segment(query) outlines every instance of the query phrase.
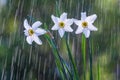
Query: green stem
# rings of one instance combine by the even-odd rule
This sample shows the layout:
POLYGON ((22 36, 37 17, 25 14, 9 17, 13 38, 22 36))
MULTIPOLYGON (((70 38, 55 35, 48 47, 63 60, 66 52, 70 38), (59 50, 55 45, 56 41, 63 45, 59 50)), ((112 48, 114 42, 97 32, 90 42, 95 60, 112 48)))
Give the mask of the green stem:
POLYGON ((54 42, 49 36, 45 35, 45 37, 52 48, 53 50, 53 54, 55 58, 55 62, 58 69, 63 80, 65 80, 65 75, 64 77, 63 69, 60 59, 59 53, 56 46, 55 46, 54 42))
POLYGON ((45 37, 46 37, 46 38, 51 46, 53 50, 53 54, 55 58, 55 61, 58 68, 58 69, 63 80, 67 79, 68 80, 69 79, 70 80, 69 78, 72 78, 70 71, 69 71, 68 67, 62 58, 61 58, 61 56, 59 55, 59 51, 58 50, 54 39, 49 37, 49 36, 46 35, 45 37), (67 72, 70 74, 67 76, 67 72), (66 71, 68 71, 66 72, 66 71), (69 76, 69 77, 68 77, 69 76))
POLYGON ((59 6, 59 1, 60 0, 56 1, 56 10, 55 11, 57 16, 60 16, 61 12, 60 5, 59 6))
POLYGON ((72 55, 69 45, 67 37, 68 37, 68 36, 67 32, 65 35, 66 37, 65 41, 66 39, 66 44, 68 52, 68 54, 71 64, 72 62, 72 66, 74 73, 74 75, 73 80, 79 80, 79 75, 77 69, 77 67, 73 58, 72 55))
POLYGON ((90 80, 93 80, 93 76, 92 67, 92 54, 91 43, 89 39, 88 38, 89 46, 89 55, 90 67, 90 80))
POLYGON ((84 35, 82 35, 82 43, 80 44, 82 44, 81 48, 82 46, 82 51, 83 61, 83 65, 84 67, 83 68, 84 80, 86 80, 86 39, 84 35))
POLYGON ((59 54, 59 52, 56 46, 55 40, 53 38, 52 41, 54 45, 54 47, 55 47, 57 52, 57 56, 58 56, 62 66, 64 74, 67 80, 68 80, 67 73, 64 71, 67 70, 67 72, 68 72, 70 77, 72 78, 72 77, 67 65, 66 64, 59 54))
MULTIPOLYGON (((100 80, 100 66, 99 59, 98 57, 97 64, 97 68, 98 80, 100 80)), ((99 56, 99 47, 98 45, 97 56, 99 56)))
POLYGON ((98 61, 97 66, 98 76, 98 80, 100 80, 100 70, 99 59, 98 59, 97 63, 98 61))

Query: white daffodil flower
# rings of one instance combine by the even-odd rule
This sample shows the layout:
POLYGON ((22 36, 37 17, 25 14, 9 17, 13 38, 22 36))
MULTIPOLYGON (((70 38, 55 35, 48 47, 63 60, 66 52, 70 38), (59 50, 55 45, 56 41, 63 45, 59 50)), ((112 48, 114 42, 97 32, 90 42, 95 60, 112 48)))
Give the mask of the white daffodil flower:
POLYGON ((89 38, 90 34, 90 31, 97 31, 98 30, 93 24, 94 21, 96 20, 97 16, 98 15, 94 14, 90 16, 87 17, 86 14, 86 12, 82 12, 81 15, 81 20, 76 20, 74 21, 77 26, 78 24, 78 27, 75 33, 78 34, 82 33, 83 32, 86 38, 89 38))
POLYGON ((35 24, 34 22, 32 26, 29 25, 27 19, 25 19, 24 22, 24 29, 25 27, 24 33, 26 37, 27 35, 26 42, 27 40, 28 44, 32 44, 33 40, 34 41, 39 45, 43 44, 42 43, 42 41, 37 37, 46 33, 46 32, 44 29, 38 28, 42 23, 40 21, 36 21, 35 24))
POLYGON ((61 18, 55 17, 53 14, 51 17, 54 23, 54 27, 53 25, 52 30, 58 30, 59 33, 61 38, 64 36, 65 31, 68 32, 73 32, 73 28, 72 30, 71 26, 73 23, 73 19, 67 19, 67 13, 63 13, 60 17, 61 18))

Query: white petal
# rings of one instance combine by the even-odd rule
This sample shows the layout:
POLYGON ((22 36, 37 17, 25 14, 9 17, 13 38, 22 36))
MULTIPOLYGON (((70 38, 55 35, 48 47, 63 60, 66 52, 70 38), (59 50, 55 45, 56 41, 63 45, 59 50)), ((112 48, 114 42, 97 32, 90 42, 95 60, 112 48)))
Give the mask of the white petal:
POLYGON ((53 21, 55 24, 58 23, 58 18, 53 15, 51 17, 53 21))
POLYGON ((28 36, 26 39, 28 43, 28 44, 32 44, 33 40, 31 36, 28 36))
POLYGON ((82 26, 78 26, 78 27, 75 33, 78 34, 82 33, 83 31, 83 27, 82 26))
POLYGON ((81 26, 81 21, 79 20, 77 20, 73 22, 75 23, 75 24, 79 26, 81 26))
POLYGON ((40 21, 35 21, 37 22, 33 23, 32 27, 35 31, 42 23, 40 21))
POLYGON ((24 32, 25 36, 29 36, 28 30, 24 30, 24 32))
POLYGON ((64 29, 65 31, 69 32, 73 32, 73 29, 69 26, 65 26, 64 29))
POLYGON ((90 30, 86 29, 84 29, 83 32, 84 33, 86 38, 89 38, 90 34, 90 30))
POLYGON ((61 39, 62 38, 65 32, 63 29, 59 29, 58 31, 60 35, 61 39))
POLYGON ((97 31, 98 30, 95 26, 91 24, 91 25, 88 26, 89 30, 93 31, 97 31))
POLYGON ((76 21, 78 21, 78 19, 72 18, 73 22, 76 21))
POLYGON ((63 21, 66 19, 67 19, 67 13, 63 13, 60 17, 60 20, 63 21))
POLYGON ((59 28, 60 27, 56 24, 50 29, 53 30, 58 30, 59 28))
POLYGON ((91 23, 92 23, 96 20, 97 16, 98 15, 94 14, 92 15, 87 17, 86 20, 87 21, 91 23))
POLYGON ((38 36, 41 35, 45 34, 46 32, 44 29, 38 28, 35 30, 35 32, 38 36))
POLYGON ((73 19, 66 19, 65 23, 70 26, 71 25, 73 24, 73 19))
POLYGON ((28 23, 27 19, 24 20, 24 26, 26 30, 27 28, 27 30, 31 28, 31 27, 28 23))
POLYGON ((32 36, 34 41, 39 45, 42 45, 42 41, 40 40, 36 34, 35 34, 32 36))
POLYGON ((81 15, 81 20, 85 20, 86 16, 86 12, 82 12, 81 15))

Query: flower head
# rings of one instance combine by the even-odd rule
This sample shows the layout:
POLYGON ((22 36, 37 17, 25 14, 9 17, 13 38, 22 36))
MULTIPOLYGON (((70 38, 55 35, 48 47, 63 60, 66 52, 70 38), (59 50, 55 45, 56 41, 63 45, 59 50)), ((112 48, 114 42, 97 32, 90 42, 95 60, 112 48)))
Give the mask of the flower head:
POLYGON ((47 32, 43 29, 39 28, 38 28, 42 23, 40 21, 36 21, 35 24, 34 22, 32 26, 29 25, 27 19, 25 19, 24 22, 24 29, 25 27, 24 34, 27 36, 26 41, 29 43, 27 44, 32 44, 33 40, 34 41, 38 44, 41 45, 42 43, 42 41, 37 37, 44 34, 47 32))
POLYGON ((67 19, 67 13, 63 13, 60 17, 61 18, 55 17, 53 14, 51 17, 54 23, 54 27, 53 25, 52 30, 58 30, 59 33, 61 38, 64 36, 65 31, 68 32, 73 32, 73 28, 72 30, 71 25, 73 24, 73 20, 71 19, 67 19))
POLYGON ((89 38, 90 34, 90 31, 97 31, 97 29, 93 24, 94 21, 96 20, 97 16, 98 15, 94 14, 90 16, 86 17, 86 12, 82 12, 81 15, 81 20, 76 20, 74 21, 77 26, 78 24, 78 27, 75 33, 78 34, 83 32, 84 33, 86 38, 89 38))

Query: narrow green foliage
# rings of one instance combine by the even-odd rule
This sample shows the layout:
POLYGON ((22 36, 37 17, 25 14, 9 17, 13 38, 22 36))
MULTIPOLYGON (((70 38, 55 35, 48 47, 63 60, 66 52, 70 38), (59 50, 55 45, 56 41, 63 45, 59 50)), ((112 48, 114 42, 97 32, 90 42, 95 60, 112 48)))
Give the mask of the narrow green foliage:
POLYGON ((68 34, 66 32, 65 37, 66 37, 65 41, 66 39, 66 43, 68 54, 69 58, 72 65, 74 75, 73 73, 73 80, 79 80, 79 75, 77 69, 77 67, 74 60, 75 60, 72 55, 69 45, 68 40, 68 34))
POLYGON ((98 80, 100 80, 100 69, 99 60, 98 58, 97 64, 97 68, 98 80))
MULTIPOLYGON (((53 50, 53 54, 55 58, 55 62, 61 76, 62 80, 68 79, 72 77, 67 65, 66 64, 64 60, 63 60, 59 54, 59 49, 58 51, 57 46, 54 39, 49 31, 48 32, 45 36, 45 37, 47 40, 49 44, 52 48, 53 50), (69 77, 68 78, 68 76, 69 76, 69 77)), ((47 29, 47 25, 45 23, 44 25, 45 29, 47 29)))
POLYGON ((56 11, 56 16, 60 16, 61 12, 60 11, 60 7, 58 1, 56 1, 56 8, 55 13, 56 11))
POLYGON ((58 69, 62 79, 65 79, 62 67, 60 60, 58 56, 58 50, 57 52, 56 48, 54 44, 48 35, 45 35, 45 37, 47 40, 50 46, 52 47, 53 53, 55 60, 56 65, 58 69))
MULTIPOLYGON (((55 57, 55 62, 60 74, 62 79, 66 79, 65 78, 63 71, 63 68, 60 60, 59 53, 55 44, 53 40, 50 35, 49 30, 48 33, 43 36, 47 39, 47 40, 49 44, 52 48, 54 57, 55 57)), ((44 26, 47 30, 47 25, 45 24, 44 25, 44 26)))
MULTIPOLYGON (((97 75, 98 80, 100 80, 100 66, 99 59, 98 57, 97 64, 97 74, 98 76, 97 75)), ((97 53, 99 57, 98 51, 99 53, 99 45, 98 47, 98 50, 97 53)))
POLYGON ((88 39, 89 45, 89 55, 90 67, 90 80, 93 80, 93 76, 92 67, 92 55, 93 49, 92 48, 92 44, 90 40, 91 39, 88 39))
POLYGON ((64 60, 62 58, 62 62, 66 73, 67 79, 67 80, 71 80, 73 78, 72 74, 70 70, 70 68, 64 60))
POLYGON ((83 65, 84 67, 83 68, 84 76, 84 80, 86 80, 86 39, 84 35, 82 35, 82 41, 81 45, 82 51, 83 65))

